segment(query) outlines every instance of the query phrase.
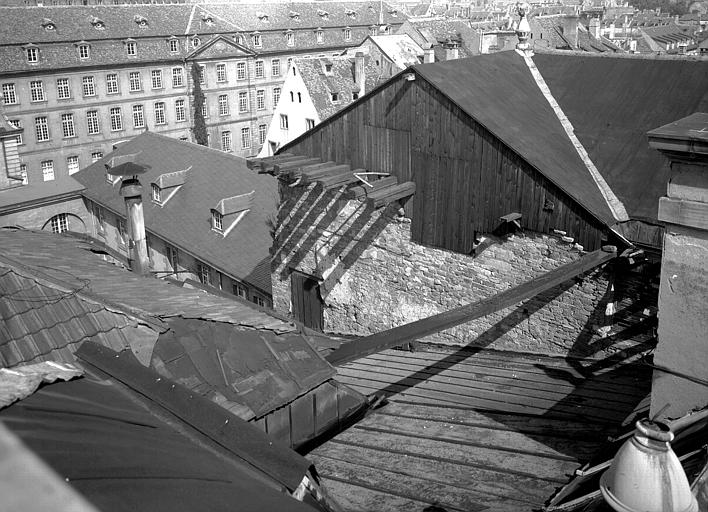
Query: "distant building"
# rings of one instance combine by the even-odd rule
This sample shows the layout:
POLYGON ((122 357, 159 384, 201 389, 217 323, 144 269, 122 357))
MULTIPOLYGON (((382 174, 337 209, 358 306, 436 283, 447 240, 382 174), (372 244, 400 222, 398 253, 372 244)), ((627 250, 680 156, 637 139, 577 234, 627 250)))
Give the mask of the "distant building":
MULTIPOLYGON (((266 140, 258 156, 263 157, 274 155, 278 148, 296 138, 322 121, 353 102, 377 85, 384 78, 373 64, 374 58, 359 53, 354 57, 323 58, 313 59, 294 59, 288 71, 282 90, 282 95, 267 131, 266 140)), ((380 36, 385 38, 394 36, 380 36)))
POLYGON ((115 151, 75 175, 75 179, 84 187, 85 208, 88 213, 87 233, 127 257, 130 240, 127 226, 125 201, 119 194, 121 178, 105 173, 113 158, 127 158, 148 170, 139 177, 144 190, 143 205, 151 272, 158 276, 183 281, 190 279, 202 285, 245 298, 262 306, 271 306, 271 293, 269 255, 271 222, 274 218, 276 203, 277 183, 271 176, 259 175, 247 169, 243 158, 150 132, 146 132, 118 146, 115 151))

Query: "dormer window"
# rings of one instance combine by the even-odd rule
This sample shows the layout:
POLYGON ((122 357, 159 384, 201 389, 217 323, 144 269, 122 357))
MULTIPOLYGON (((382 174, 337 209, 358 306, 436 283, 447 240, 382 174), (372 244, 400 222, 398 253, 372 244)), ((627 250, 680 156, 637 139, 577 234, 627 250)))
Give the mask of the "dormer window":
POLYGON ((242 45, 244 44, 244 38, 242 34, 237 34, 234 38, 237 44, 242 45))
POLYGON ((25 51, 26 59, 28 63, 37 63, 39 59, 39 51, 38 47, 33 45, 25 47, 25 51))
POLYGON ((378 32, 378 27, 375 25, 369 27, 369 34, 372 36, 376 36, 378 32))
POLYGON ((217 231, 222 232, 223 228, 223 215, 219 212, 216 210, 212 209, 211 211, 212 215, 212 229, 216 230, 217 231))
POLYGON ((350 41, 351 39, 352 32, 350 27, 345 27, 343 31, 344 31, 344 37, 345 41, 350 41))
POLYGON ((148 22, 146 18, 140 15, 134 15, 134 20, 137 25, 142 28, 147 28, 148 26, 148 22))
POLYGON ((82 43, 78 45, 79 56, 81 60, 86 60, 90 58, 90 47, 88 44, 82 43))
POLYGON ((173 53, 178 53, 180 50, 179 40, 175 37, 168 40, 170 52, 173 53))
POLYGON ((52 31, 56 30, 56 25, 52 20, 44 17, 41 24, 44 29, 48 31, 52 31))
POLYGON ((153 183, 151 186, 152 194, 152 200, 158 203, 161 203, 161 189, 158 185, 153 183))
POLYGON ((259 33, 255 33, 253 34, 252 35, 252 42, 254 47, 258 48, 262 47, 262 41, 261 34, 259 33))
POLYGON ((395 9, 391 9, 387 12, 393 17, 397 17, 397 15, 398 11, 395 9))
POLYGON ((321 17, 322 19, 326 20, 329 18, 329 14, 327 11, 320 9, 317 10, 317 15, 321 17))
POLYGON ((300 13, 299 13, 295 11, 290 11, 289 13, 289 17, 294 21, 300 21, 300 13))
POLYGON ((332 92, 331 95, 331 99, 333 103, 335 103, 339 101, 339 93, 335 92, 332 92))
POLYGON ((151 185, 152 200, 163 208, 167 203, 178 191, 185 182, 187 174, 191 167, 180 171, 161 174, 151 185))
POLYGON ((209 26, 213 25, 214 23, 213 17, 211 14, 202 12, 201 16, 202 22, 209 26))
POLYGON ((353 18, 357 17, 356 16, 356 11, 355 11, 351 9, 345 9, 345 13, 348 17, 353 18))
POLYGON ((332 70, 332 64, 330 63, 325 63, 324 68, 325 66, 325 73, 330 74, 331 74, 332 70))
POLYGON ((193 37, 191 43, 192 43, 192 47, 194 48, 198 47, 201 43, 200 38, 198 37, 193 37))
POLYGON ((319 29, 317 30, 316 31, 316 40, 318 44, 323 44, 324 40, 324 34, 323 30, 319 29))
POLYGON ((267 23, 269 20, 269 16, 265 12, 259 11, 256 14, 256 15, 261 22, 267 23))
POLYGON ((129 40, 125 42, 126 54, 127 56, 132 57, 136 56, 137 54, 137 45, 135 41, 129 40))
POLYGON ((286 37, 286 42, 287 46, 294 46, 295 44, 295 35, 293 31, 288 31, 285 33, 286 37))
POLYGON ((90 18, 90 22, 94 29, 99 30, 104 30, 105 28, 105 23, 99 18, 94 16, 90 18))

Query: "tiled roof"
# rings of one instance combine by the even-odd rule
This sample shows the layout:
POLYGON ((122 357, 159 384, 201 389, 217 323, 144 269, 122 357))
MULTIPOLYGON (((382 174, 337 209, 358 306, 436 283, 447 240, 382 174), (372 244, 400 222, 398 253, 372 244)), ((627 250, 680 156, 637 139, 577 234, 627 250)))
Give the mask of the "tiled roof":
MULTIPOLYGON (((478 53, 479 43, 479 35, 476 29, 470 28, 467 22, 460 20, 410 20, 410 25, 425 35, 426 39, 431 36, 436 40, 431 42, 433 45, 442 43, 448 40, 458 41, 461 43, 460 52, 461 57, 471 56, 478 53)), ((411 31, 406 31, 416 42, 422 46, 422 44, 411 31)))
POLYGON ((61 180, 53 181, 44 181, 4 190, 0 190, 0 212, 4 213, 26 203, 30 203, 41 199, 46 200, 52 198, 71 196, 79 197, 84 187, 69 175, 61 180))
MULTIPOLYGON (((533 60, 555 99, 573 126, 575 133, 600 173, 613 191, 624 204, 630 217, 641 220, 656 220, 658 199, 665 191, 668 170, 664 158, 646 143, 646 132, 695 112, 708 110, 708 62, 682 59, 651 59, 626 56, 599 56, 569 52, 537 52, 533 60)), ((471 116, 483 125, 600 219, 613 224, 606 203, 539 89, 532 79, 524 60, 514 52, 503 52, 456 61, 422 65, 410 68, 433 84, 471 116)))
MULTIPOLYGON (((297 59, 295 63, 302 77, 315 108, 322 121, 353 102, 353 92, 359 93, 359 87, 354 80, 354 60, 349 58, 336 58, 332 59, 297 59), (340 95, 338 102, 334 103, 331 97, 332 92, 340 95), (331 73, 325 73, 324 64, 331 64, 331 73)), ((375 67, 370 66, 370 58, 365 55, 365 73, 366 77, 365 92, 372 90, 378 83, 378 75, 375 67)))
POLYGON ((422 48, 406 33, 401 35, 373 36, 369 37, 398 68, 403 69, 409 66, 421 63, 424 53, 422 48))
POLYGON ((145 188, 164 174, 191 168, 186 174, 184 183, 175 195, 162 206, 150 201, 148 193, 144 198, 144 212, 146 229, 179 248, 190 253, 218 270, 255 286, 267 293, 271 291, 269 253, 272 242, 267 222, 276 211, 277 181, 271 176, 258 174, 248 169, 244 159, 222 152, 149 132, 145 132, 120 146, 117 150, 72 176, 86 187, 85 196, 119 214, 124 216, 125 206, 116 186, 106 183, 104 161, 116 155, 138 153, 136 163, 147 166, 148 171, 139 178, 145 188), (211 230, 210 210, 222 199, 248 193, 255 191, 253 204, 249 212, 226 237, 211 230))

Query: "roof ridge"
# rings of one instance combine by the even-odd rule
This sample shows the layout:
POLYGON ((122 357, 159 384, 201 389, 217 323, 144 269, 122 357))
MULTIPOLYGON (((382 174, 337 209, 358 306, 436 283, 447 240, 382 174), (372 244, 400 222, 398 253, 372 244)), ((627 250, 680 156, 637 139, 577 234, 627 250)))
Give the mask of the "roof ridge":
POLYGON ((575 134, 574 127, 553 96, 543 77, 530 56, 524 54, 523 59, 532 76, 534 81, 553 111, 583 163, 593 179, 600 191, 616 221, 628 221, 629 217, 624 205, 616 195, 597 168, 590 157, 582 144, 575 134))

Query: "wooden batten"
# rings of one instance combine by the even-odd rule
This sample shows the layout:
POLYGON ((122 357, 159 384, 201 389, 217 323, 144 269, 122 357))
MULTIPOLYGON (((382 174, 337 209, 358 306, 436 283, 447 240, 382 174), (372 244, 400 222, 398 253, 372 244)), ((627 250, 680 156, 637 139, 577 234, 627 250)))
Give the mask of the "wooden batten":
POLYGON ((348 185, 352 183, 359 182, 359 179, 354 175, 357 173, 362 173, 367 171, 364 169, 356 169, 352 171, 336 174, 320 178, 318 181, 322 184, 324 189, 328 190, 348 185))
POLYGON ((273 174, 278 175, 282 175, 289 171, 297 170, 303 167, 315 164, 322 163, 322 160, 319 158, 297 157, 297 158, 284 162, 276 163, 273 167, 273 174))
POLYGON ((267 166, 271 166, 275 163, 284 159, 289 158, 296 156, 292 153, 283 153, 283 154, 274 156, 259 158, 246 158, 248 168, 252 169, 263 170, 267 166))
POLYGON ((302 171, 301 175, 304 181, 310 182, 319 181, 321 178, 329 176, 338 175, 344 173, 351 173, 351 166, 347 164, 343 164, 339 165, 332 165, 328 167, 311 171, 302 171))
POLYGON ((287 156, 267 157, 271 159, 271 160, 261 163, 261 169, 259 172, 263 173, 267 173, 274 174, 275 170, 274 169, 275 165, 282 164, 280 165, 300 159, 309 158, 306 156, 289 154, 287 156))
POLYGON ((416 187, 415 183, 410 181, 377 190, 369 194, 367 199, 373 206, 375 208, 383 207, 394 201, 411 196, 415 193, 416 187))

